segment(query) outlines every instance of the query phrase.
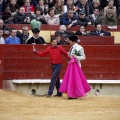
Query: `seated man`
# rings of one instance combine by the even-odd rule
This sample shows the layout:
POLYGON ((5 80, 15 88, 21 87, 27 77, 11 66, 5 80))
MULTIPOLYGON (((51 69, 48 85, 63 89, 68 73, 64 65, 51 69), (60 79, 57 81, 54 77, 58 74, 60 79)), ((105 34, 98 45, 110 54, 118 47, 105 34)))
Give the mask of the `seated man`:
POLYGON ((26 44, 28 40, 32 37, 29 33, 29 29, 28 26, 23 26, 22 29, 22 33, 19 31, 17 31, 17 37, 20 38, 21 44, 26 44))
POLYGON ((29 24, 32 19, 33 19, 32 15, 27 15, 25 12, 25 8, 24 7, 20 7, 18 11, 14 17, 14 19, 13 19, 15 24, 29 24))
POLYGON ((58 31, 56 31, 57 34, 61 34, 59 35, 64 37, 74 35, 74 32, 73 32, 69 30, 68 31, 65 25, 62 25, 60 26, 58 31))
POLYGON ((111 33, 103 30, 102 31, 101 24, 97 24, 99 25, 96 25, 96 30, 91 31, 90 34, 90 35, 101 36, 111 36, 111 33))
POLYGON ((3 31, 3 34, 6 35, 7 35, 11 32, 8 31, 10 31, 10 27, 9 29, 8 27, 4 25, 4 23, 2 19, 0 19, 0 29, 4 30, 3 31))
POLYGON ((10 32, 10 36, 5 39, 5 44, 21 44, 20 41, 21 40, 17 37, 16 36, 17 30, 13 28, 11 28, 10 32))
POLYGON ((3 33, 3 31, 4 30, 0 29, 0 44, 5 44, 4 38, 2 37, 3 33))
POLYGON ((31 43, 40 44, 46 44, 46 43, 43 37, 39 36, 40 30, 38 28, 34 28, 33 30, 32 28, 33 35, 27 42, 26 44, 33 44, 31 43))
POLYGON ((55 38, 57 41, 57 45, 64 45, 64 40, 61 39, 61 35, 57 32, 55 32, 55 38))
POLYGON ((86 15, 84 10, 81 10, 78 17, 77 22, 73 25, 75 26, 76 25, 80 25, 85 26, 93 24, 90 22, 89 21, 88 17, 86 15))
POLYGON ((73 11, 69 10, 68 12, 63 14, 64 15, 60 17, 60 24, 63 25, 68 25, 68 28, 71 28, 73 26, 75 26, 73 25, 77 23, 77 17, 78 16, 74 15, 73 11))
POLYGON ((106 15, 101 17, 100 21, 101 25, 105 25, 112 26, 114 25, 115 27, 117 24, 117 20, 115 14, 114 16, 114 11, 112 9, 108 9, 106 15))

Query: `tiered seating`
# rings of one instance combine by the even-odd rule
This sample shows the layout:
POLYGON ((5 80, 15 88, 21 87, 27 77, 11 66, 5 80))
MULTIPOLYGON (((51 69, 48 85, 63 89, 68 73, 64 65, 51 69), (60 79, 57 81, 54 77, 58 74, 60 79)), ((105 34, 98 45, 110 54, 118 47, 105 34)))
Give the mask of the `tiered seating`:
MULTIPOLYGON (((54 36, 54 32, 59 29, 59 25, 42 25, 40 34, 43 38, 44 37, 45 40, 48 44, 50 41, 50 39, 53 34, 54 36)), ((120 36, 119 38, 120 30, 120 26, 117 27, 117 29, 110 29, 106 26, 102 26, 102 29, 106 31, 110 31, 112 36, 114 36, 114 43, 116 44, 120 44, 120 36)), ((17 30, 21 30, 24 25, 28 26, 30 29, 30 34, 32 34, 31 29, 29 24, 7 24, 8 27, 12 28, 16 28, 17 30)), ((86 31, 90 31, 95 29, 95 27, 93 26, 87 26, 86 29, 86 31)), ((79 28, 79 26, 74 26, 76 27, 72 27, 71 29, 68 29, 72 31, 77 31, 79 28)), ((101 36, 99 39, 103 39, 101 36)), ((5 37, 7 37, 6 35, 5 37)), ((112 39, 111 37, 110 39, 112 39)), ((107 42, 106 44, 108 44, 107 42)))

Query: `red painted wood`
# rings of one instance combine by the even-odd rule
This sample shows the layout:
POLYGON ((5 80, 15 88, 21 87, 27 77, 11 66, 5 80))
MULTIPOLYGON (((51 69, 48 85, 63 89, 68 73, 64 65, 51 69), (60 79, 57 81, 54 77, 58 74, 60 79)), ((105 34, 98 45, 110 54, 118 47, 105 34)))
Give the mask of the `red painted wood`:
MULTIPOLYGON (((53 31, 58 30, 60 25, 42 25, 41 30, 49 30, 53 31)), ((11 28, 16 28, 17 30, 21 30, 23 26, 28 26, 29 28, 30 29, 31 29, 30 26, 30 24, 7 24, 5 25, 11 28)), ((115 32, 113 31, 118 31, 119 33, 120 29, 120 26, 117 26, 117 29, 110 29, 106 26, 102 26, 102 29, 108 31, 115 32)), ((86 29, 88 31, 94 30, 96 28, 93 26, 87 26, 86 29)), ((75 31, 79 29, 79 26, 75 26, 69 29, 70 30, 75 31)))
MULTIPOLYGON (((3 48, 4 49, 4 53, 3 72, 3 78, 4 80, 13 79, 50 79, 51 75, 51 66, 49 56, 41 57, 40 57, 32 51, 32 45, 5 45, 2 47, 4 48, 0 47, 0 51, 2 51, 3 48)), ((103 79, 101 80, 109 79, 113 79, 120 80, 120 57, 119 53, 120 49, 120 45, 83 45, 83 46, 85 50, 86 57, 87 59, 83 61, 81 61, 82 65, 82 69, 87 79, 103 79)), ((65 57, 63 57, 63 66, 61 72, 60 77, 63 78, 67 65, 67 61, 65 57)), ((48 45, 47 46, 41 45, 36 45, 36 49, 41 51, 45 49, 48 45)), ((65 45, 64 48, 68 51, 70 47, 69 45, 65 45)))
MULTIPOLYGON (((80 42, 78 42, 79 44, 84 45, 114 45, 114 36, 79 36, 81 35, 77 36, 78 38, 79 40, 80 38, 80 42)), ((53 35, 51 35, 51 38, 55 36, 53 35)), ((65 40, 63 39, 65 38, 61 37, 62 40, 65 40)))
POLYGON ((3 79, 3 49, 4 51, 3 45, 0 45, 0 89, 2 89, 3 79))

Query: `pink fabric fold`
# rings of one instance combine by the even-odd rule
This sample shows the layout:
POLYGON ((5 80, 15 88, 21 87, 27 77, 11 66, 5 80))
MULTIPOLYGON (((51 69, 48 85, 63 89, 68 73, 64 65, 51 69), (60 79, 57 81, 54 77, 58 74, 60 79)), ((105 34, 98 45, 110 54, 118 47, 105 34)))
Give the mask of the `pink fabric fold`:
POLYGON ((76 59, 73 57, 70 61, 68 65, 64 76, 63 79, 62 83, 60 87, 59 92, 67 93, 68 96, 73 98, 82 97, 86 95, 86 93, 90 91, 91 89, 86 79, 86 78, 83 73, 76 59))

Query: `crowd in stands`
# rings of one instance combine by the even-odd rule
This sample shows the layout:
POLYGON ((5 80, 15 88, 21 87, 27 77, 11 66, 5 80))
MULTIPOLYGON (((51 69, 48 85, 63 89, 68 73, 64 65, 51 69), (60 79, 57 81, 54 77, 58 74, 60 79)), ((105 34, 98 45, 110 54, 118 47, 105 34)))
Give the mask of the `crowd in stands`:
MULTIPOLYGON (((67 29, 71 28, 71 27, 79 25, 80 29, 74 34, 79 35, 93 35, 106 36, 110 36, 110 33, 108 33, 102 30, 102 34, 96 33, 94 32, 101 30, 101 25, 105 25, 110 26, 114 25, 115 26, 120 25, 120 0, 0 0, 0 30, 3 30, 3 34, 12 34, 12 31, 5 25, 8 24, 30 24, 31 26, 34 38, 35 38, 36 32, 34 32, 34 29, 38 27, 39 31, 42 24, 55 25, 63 25, 67 26, 67 29), (92 25, 96 26, 96 30, 92 31, 88 34, 85 30, 85 27, 92 25)), ((28 40, 29 36, 30 38, 29 31, 28 33, 24 31, 24 29, 28 29, 26 25, 22 30, 22 34, 21 32, 17 31, 16 35, 20 40, 21 44, 30 44, 27 40, 26 42, 25 38, 28 40)), ((45 39, 41 37, 42 42, 36 42, 39 43, 45 43, 45 39)), ((58 32, 55 36, 55 37, 59 37, 59 36, 58 32)))

